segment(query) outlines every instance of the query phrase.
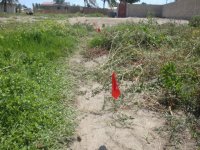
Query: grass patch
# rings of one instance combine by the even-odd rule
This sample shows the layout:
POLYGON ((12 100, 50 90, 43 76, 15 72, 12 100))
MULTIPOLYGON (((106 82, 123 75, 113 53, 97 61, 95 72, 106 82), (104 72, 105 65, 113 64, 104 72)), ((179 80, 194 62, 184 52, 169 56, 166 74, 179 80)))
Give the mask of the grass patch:
POLYGON ((84 27, 73 27, 67 24, 60 24, 50 21, 45 22, 29 23, 2 24, 0 34, 0 149, 44 149, 55 148, 58 144, 58 139, 62 137, 66 138, 72 135, 74 130, 73 123, 73 110, 70 105, 72 85, 70 74, 66 77, 63 70, 67 70, 64 60, 72 54, 79 37, 83 36, 86 32, 84 27), (63 87, 67 89, 63 95, 63 87))
POLYGON ((50 13, 46 14, 40 13, 35 13, 34 16, 39 17, 40 17, 53 20, 59 20, 75 17, 107 17, 107 16, 101 13, 99 13, 85 14, 81 13, 77 12, 79 13, 74 13, 58 14, 50 13))

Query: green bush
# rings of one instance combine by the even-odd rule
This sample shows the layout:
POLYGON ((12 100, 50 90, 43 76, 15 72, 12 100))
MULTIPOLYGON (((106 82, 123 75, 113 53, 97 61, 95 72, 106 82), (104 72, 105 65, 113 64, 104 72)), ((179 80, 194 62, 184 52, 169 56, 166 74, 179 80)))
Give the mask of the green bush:
POLYGON ((181 69, 179 68, 178 70, 175 64, 171 62, 170 62, 166 64, 165 64, 161 70, 160 79, 161 83, 169 97, 172 96, 172 97, 175 96, 176 101, 178 98, 178 103, 179 105, 184 107, 188 111, 193 113, 197 116, 199 116, 200 108, 200 103, 199 105, 200 99, 200 94, 199 96, 200 88, 199 89, 200 81, 200 77, 198 74, 197 70, 194 69, 189 66, 185 66, 185 67, 181 69))
POLYGON ((122 24, 118 26, 112 28, 108 28, 92 39, 90 43, 90 47, 103 47, 108 49, 108 51, 111 47, 115 48, 119 46, 119 44, 122 45, 127 46, 127 45, 138 48, 139 47, 146 49, 148 48, 150 49, 154 49, 162 46, 169 45, 173 45, 173 43, 172 39, 163 32, 160 31, 155 29, 155 25, 151 24, 151 25, 143 23, 141 25, 135 24, 122 24))
POLYGON ((172 94, 176 94, 179 93, 182 85, 182 80, 177 74, 177 72, 175 64, 171 62, 167 63, 166 66, 165 64, 161 70, 161 81, 166 89, 169 89, 172 94))
POLYGON ((200 27, 200 16, 196 16, 192 17, 193 18, 189 21, 189 25, 193 27, 200 27))
POLYGON ((92 39, 89 44, 89 47, 92 48, 99 47, 109 49, 111 45, 111 41, 108 39, 103 35, 101 36, 97 36, 92 39))

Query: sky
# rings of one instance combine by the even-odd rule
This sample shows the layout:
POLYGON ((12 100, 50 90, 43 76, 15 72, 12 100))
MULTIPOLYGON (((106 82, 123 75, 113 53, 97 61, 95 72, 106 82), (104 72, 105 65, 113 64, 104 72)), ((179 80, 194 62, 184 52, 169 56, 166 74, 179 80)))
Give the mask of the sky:
MULTIPOLYGON (((32 7, 32 3, 41 3, 46 2, 50 2, 53 0, 19 0, 20 3, 25 5, 31 8, 32 7)), ((170 3, 168 2, 172 2, 175 0, 140 0, 140 3, 144 2, 148 4, 165 4, 166 2, 170 3)), ((74 4, 83 6, 84 4, 84 0, 65 0, 65 1, 70 3, 71 5, 74 4)), ((97 2, 100 8, 101 7, 103 6, 102 0, 97 0, 97 2)))

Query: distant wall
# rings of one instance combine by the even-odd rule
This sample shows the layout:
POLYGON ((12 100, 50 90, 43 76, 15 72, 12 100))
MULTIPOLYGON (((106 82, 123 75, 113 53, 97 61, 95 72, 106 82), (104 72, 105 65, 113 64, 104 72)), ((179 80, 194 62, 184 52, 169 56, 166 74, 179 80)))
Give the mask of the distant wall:
POLYGON ((46 5, 41 5, 38 9, 34 8, 34 12, 47 13, 67 13, 69 9, 69 7, 68 6, 54 5, 44 6, 46 5))
POLYGON ((139 4, 127 4, 127 9, 126 16, 129 17, 146 17, 151 14, 152 15, 156 17, 162 17, 162 7, 164 6, 160 5, 155 5, 139 4))
POLYGON ((81 11, 81 7, 77 6, 69 6, 68 11, 68 13, 77 13, 81 11))
MULTIPOLYGON (((16 6, 14 5, 7 5, 7 13, 16 13, 16 6)), ((3 5, 0 5, 0 12, 4 12, 4 8, 3 5)))
POLYGON ((189 19, 193 16, 198 15, 200 15, 200 0, 180 0, 174 3, 170 3, 163 6, 162 18, 163 17, 169 18, 182 19, 189 19))
POLYGON ((38 9, 34 9, 34 12, 45 13, 78 13, 78 12, 86 14, 99 13, 103 13, 101 14, 107 15, 109 13, 109 9, 92 8, 85 7, 73 6, 59 6, 55 5, 57 6, 42 6, 38 9))
POLYGON ((164 5, 157 5, 139 4, 127 4, 126 13, 126 17, 146 17, 150 14, 156 17, 172 18, 177 19, 189 19, 194 16, 199 15, 200 15, 200 0, 178 0, 175 2, 164 5))
POLYGON ((111 11, 108 9, 95 8, 91 8, 83 7, 83 8, 82 12, 86 14, 99 13, 106 15, 109 15, 107 14, 111 11))

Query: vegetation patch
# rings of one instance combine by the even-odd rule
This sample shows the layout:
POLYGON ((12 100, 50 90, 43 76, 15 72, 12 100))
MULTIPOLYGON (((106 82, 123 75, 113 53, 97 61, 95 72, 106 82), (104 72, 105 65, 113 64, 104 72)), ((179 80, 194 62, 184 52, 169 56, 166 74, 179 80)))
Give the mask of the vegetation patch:
POLYGON ((78 12, 79 13, 73 13, 61 14, 47 13, 49 14, 39 13, 35 13, 34 16, 38 17, 42 17, 42 19, 46 19, 49 20, 47 19, 56 20, 61 20, 74 17, 107 17, 107 16, 101 13, 98 13, 86 14, 78 12))
MULTIPOLYGON (((199 103, 200 101, 200 70, 199 51, 200 29, 186 25, 179 25, 172 23, 168 23, 161 25, 151 19, 146 23, 142 22, 138 24, 127 23, 112 27, 107 28, 100 33, 97 34, 90 42, 89 46, 107 49, 109 58, 108 62, 93 72, 95 75, 97 80, 103 84, 106 90, 109 85, 110 75, 113 71, 117 72, 121 84, 125 81, 131 81, 135 89, 140 89, 133 92, 142 92, 147 91, 149 93, 149 98, 153 95, 155 106, 158 106, 158 102, 166 107, 166 111, 173 115, 173 111, 179 110, 183 110, 188 118, 187 121, 191 130, 191 133, 195 133, 195 137, 199 145, 199 127, 199 121, 200 107, 199 103), (191 124, 193 124, 191 129, 191 124)), ((123 93, 121 98, 126 97, 132 90, 131 88, 126 90, 129 93, 123 93)))
POLYGON ((193 27, 200 27, 200 16, 195 16, 190 20, 189 25, 193 27))
POLYGON ((73 52, 78 39, 86 33, 86 28, 74 27, 67 24, 60 24, 49 21, 44 22, 28 23, 2 24, 0 32, 0 149, 46 149, 58 147, 58 141, 61 137, 66 139, 74 133, 73 121, 74 113, 70 106, 72 85, 70 74, 67 76, 66 71, 68 67, 65 62, 67 57, 73 52), (65 93, 62 90, 67 89, 65 93))

